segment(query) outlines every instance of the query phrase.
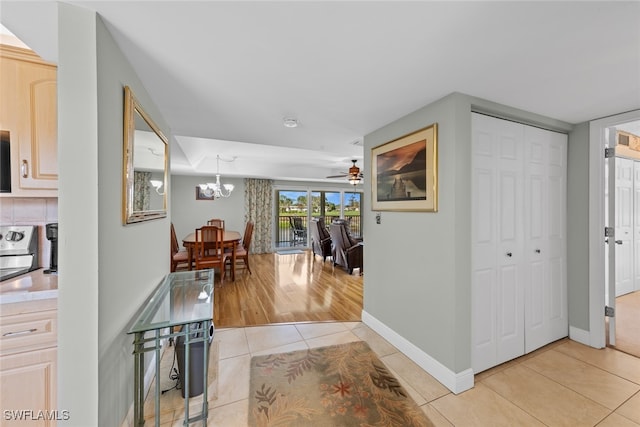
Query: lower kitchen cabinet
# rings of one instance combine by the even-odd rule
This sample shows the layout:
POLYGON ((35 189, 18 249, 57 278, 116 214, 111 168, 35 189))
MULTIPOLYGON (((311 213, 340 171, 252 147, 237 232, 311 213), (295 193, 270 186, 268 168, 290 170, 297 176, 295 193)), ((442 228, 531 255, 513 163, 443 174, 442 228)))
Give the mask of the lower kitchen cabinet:
POLYGON ((49 299, 7 304, 3 304, 0 319, 0 394, 0 405, 2 409, 0 426, 56 426, 56 421, 68 418, 69 414, 58 410, 56 394, 57 386, 57 299, 49 299))

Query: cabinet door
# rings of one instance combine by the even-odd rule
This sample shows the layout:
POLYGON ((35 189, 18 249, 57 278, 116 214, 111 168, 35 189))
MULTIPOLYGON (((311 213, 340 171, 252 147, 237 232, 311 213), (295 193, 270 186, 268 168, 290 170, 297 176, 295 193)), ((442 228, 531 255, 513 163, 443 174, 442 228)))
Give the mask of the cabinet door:
POLYGON ((23 427, 30 426, 56 426, 55 418, 60 418, 54 411, 56 407, 56 391, 57 351, 55 347, 41 350, 0 357, 0 407, 4 411, 2 415, 2 425, 23 427), (22 420, 16 419, 22 416, 22 420), (10 411, 9 416, 6 411, 10 411))
POLYGON ((565 135, 524 125, 526 154, 525 181, 525 248, 526 258, 525 323, 525 352, 527 353, 567 335, 568 331, 568 313, 566 271, 566 171, 567 139, 565 135))
POLYGON ((19 62, 17 75, 20 100, 17 105, 20 112, 18 141, 19 153, 19 185, 21 189, 57 189, 58 172, 57 149, 57 93, 56 70, 53 66, 29 62, 19 62))

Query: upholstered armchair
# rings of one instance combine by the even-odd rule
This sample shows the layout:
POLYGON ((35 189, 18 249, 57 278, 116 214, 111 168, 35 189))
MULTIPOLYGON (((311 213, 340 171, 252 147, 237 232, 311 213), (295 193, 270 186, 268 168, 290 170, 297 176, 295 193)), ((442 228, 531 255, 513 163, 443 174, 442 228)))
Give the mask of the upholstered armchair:
POLYGON ((312 249, 314 254, 323 257, 323 261, 326 261, 326 257, 332 255, 331 238, 327 229, 326 228, 323 218, 313 218, 311 224, 311 239, 312 249))
POLYGON ((332 242, 332 253, 334 265, 340 265, 349 271, 350 275, 354 269, 359 267, 361 275, 363 271, 363 246, 357 241, 350 237, 346 224, 342 223, 334 223, 330 225, 329 231, 332 242))

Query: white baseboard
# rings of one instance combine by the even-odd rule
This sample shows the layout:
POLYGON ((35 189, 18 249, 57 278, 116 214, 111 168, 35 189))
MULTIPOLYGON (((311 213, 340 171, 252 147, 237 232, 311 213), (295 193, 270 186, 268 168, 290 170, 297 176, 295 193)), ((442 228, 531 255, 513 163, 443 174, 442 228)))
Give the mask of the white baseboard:
POLYGON ((571 326, 569 326, 569 338, 572 340, 588 346, 592 346, 591 341, 591 336, 590 332, 571 326))
POLYGON ((453 372, 439 362, 367 312, 362 310, 362 321, 397 348, 408 357, 445 386, 454 393, 457 394, 473 388, 474 384, 474 377, 472 369, 467 369, 459 373, 453 372))

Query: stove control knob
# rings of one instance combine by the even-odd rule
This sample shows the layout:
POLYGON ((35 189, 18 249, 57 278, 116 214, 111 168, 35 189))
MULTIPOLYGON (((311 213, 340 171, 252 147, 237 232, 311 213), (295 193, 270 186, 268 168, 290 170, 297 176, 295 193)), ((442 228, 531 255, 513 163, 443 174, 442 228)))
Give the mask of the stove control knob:
POLYGON ((24 232, 10 231, 7 234, 6 239, 7 241, 11 241, 16 242, 22 240, 24 237, 24 232))

